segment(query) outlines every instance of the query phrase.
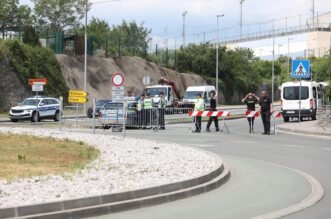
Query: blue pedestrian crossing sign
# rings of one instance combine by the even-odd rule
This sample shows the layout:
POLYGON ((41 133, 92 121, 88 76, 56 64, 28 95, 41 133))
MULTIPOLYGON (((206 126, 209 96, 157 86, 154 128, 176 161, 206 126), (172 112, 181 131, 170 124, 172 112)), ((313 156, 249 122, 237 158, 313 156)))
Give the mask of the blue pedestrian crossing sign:
POLYGON ((310 60, 293 60, 292 63, 292 78, 310 78, 310 60))

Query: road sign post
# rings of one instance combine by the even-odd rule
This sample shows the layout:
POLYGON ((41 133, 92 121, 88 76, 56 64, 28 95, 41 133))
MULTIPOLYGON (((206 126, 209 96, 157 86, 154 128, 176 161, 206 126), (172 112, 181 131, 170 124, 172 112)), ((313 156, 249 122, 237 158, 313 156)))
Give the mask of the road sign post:
POLYGON ((300 79, 299 92, 299 124, 301 121, 301 94, 302 82, 302 78, 310 78, 311 73, 310 70, 310 60, 293 60, 292 63, 292 78, 299 79, 300 79))
MULTIPOLYGON (((122 114, 123 124, 123 135, 124 139, 126 135, 125 126, 126 119, 125 116, 125 99, 124 101, 125 90, 123 86, 122 86, 124 82, 124 78, 122 74, 118 73, 114 73, 112 76, 112 97, 113 101, 115 101, 122 102, 123 104, 122 114)), ((118 123, 118 107, 117 105, 117 125, 118 123)))

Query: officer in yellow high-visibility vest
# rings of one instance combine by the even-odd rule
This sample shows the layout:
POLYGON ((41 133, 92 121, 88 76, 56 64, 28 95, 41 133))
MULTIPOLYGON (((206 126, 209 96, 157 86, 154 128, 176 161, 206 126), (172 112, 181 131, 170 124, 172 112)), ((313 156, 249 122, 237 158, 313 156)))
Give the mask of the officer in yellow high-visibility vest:
POLYGON ((153 101, 149 94, 147 94, 147 96, 144 101, 145 120, 144 122, 146 123, 143 123, 147 126, 152 126, 152 122, 153 120, 152 115, 153 117, 152 113, 153 107, 154 106, 153 101))
MULTIPOLYGON (((203 99, 201 94, 199 92, 196 96, 195 107, 194 106, 194 111, 204 111, 205 107, 205 104, 204 99, 203 99)), ((201 131, 201 116, 196 116, 195 118, 195 122, 196 130, 193 132, 200 133, 201 131)))

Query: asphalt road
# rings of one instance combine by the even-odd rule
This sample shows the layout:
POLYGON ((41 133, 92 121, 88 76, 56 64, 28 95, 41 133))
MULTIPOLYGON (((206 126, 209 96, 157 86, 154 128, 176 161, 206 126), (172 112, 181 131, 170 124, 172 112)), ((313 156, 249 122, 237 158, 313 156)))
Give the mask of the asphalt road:
MULTIPOLYGON (((101 219, 108 218, 116 219, 127 218, 157 218, 242 218, 249 218, 280 209, 301 201, 310 193, 310 187, 306 179, 300 175, 290 170, 273 164, 279 165, 300 170, 313 176, 324 186, 325 196, 321 201, 312 207, 286 217, 299 219, 308 218, 331 218, 331 210, 330 206, 331 200, 331 138, 326 138, 280 133, 268 136, 261 135, 262 127, 259 117, 255 125, 256 134, 248 134, 247 120, 243 119, 227 121, 231 134, 204 133, 196 134, 189 132, 187 127, 168 127, 166 131, 154 132, 147 130, 127 130, 127 137, 154 139, 153 140, 178 143, 184 145, 196 147, 213 152, 221 156, 226 163, 230 166, 232 175, 229 181, 221 187, 208 193, 193 197, 161 205, 97 217, 101 219)), ((111 133, 107 130, 99 133, 111 133)))
MULTIPOLYGON (((246 119, 231 120, 227 122, 231 134, 223 133, 217 134, 216 132, 195 134, 190 132, 187 125, 168 126, 166 131, 154 132, 150 130, 127 130, 127 137, 144 138, 160 141, 177 143, 183 145, 200 148, 218 154, 231 168, 231 178, 226 184, 216 190, 197 196, 156 206, 108 215, 101 216, 96 218, 126 219, 133 218, 137 219, 186 218, 249 218, 287 207, 304 199, 310 192, 310 187, 306 179, 291 170, 278 166, 279 165, 300 170, 314 176, 323 185, 325 192, 324 198, 314 206, 300 212, 288 216, 285 218, 331 218, 331 209, 329 205, 331 201, 331 179, 329 175, 331 171, 331 138, 326 138, 280 133, 268 136, 261 135, 262 125, 259 117, 255 126, 256 134, 248 134, 248 125, 246 119)), ((46 127, 52 124, 47 122, 37 125, 32 125, 28 122, 18 124, 25 126, 37 126, 46 127)), ((121 135, 120 133, 113 133, 109 130, 97 130, 97 133, 121 135)), ((1 125, 18 126, 11 123, 2 123, 1 125)))

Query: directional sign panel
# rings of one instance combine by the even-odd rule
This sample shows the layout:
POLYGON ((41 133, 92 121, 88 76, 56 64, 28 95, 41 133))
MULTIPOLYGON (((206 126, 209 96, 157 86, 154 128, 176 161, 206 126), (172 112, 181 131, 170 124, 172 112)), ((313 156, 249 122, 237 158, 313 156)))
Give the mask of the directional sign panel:
POLYGON ((112 95, 113 101, 119 100, 123 99, 125 95, 125 91, 124 87, 120 86, 122 87, 114 87, 113 85, 112 90, 112 95))
POLYGON ((86 103, 88 101, 87 98, 83 97, 75 97, 69 96, 68 101, 71 103, 86 103))
POLYGON ((39 92, 43 91, 43 85, 41 84, 33 84, 32 87, 32 91, 39 92))
POLYGON ((84 91, 76 90, 69 90, 69 97, 84 97, 88 96, 88 93, 84 91))
POLYGON ((41 84, 46 85, 48 81, 46 78, 32 78, 34 79, 29 79, 28 84, 29 82, 29 85, 37 84, 41 84))
POLYGON ((293 60, 292 63, 292 78, 310 78, 310 60, 293 60))

